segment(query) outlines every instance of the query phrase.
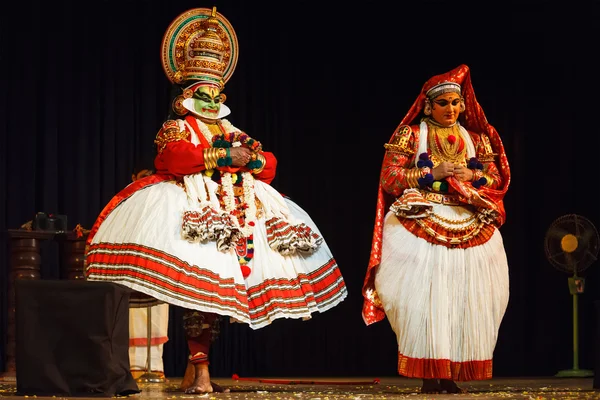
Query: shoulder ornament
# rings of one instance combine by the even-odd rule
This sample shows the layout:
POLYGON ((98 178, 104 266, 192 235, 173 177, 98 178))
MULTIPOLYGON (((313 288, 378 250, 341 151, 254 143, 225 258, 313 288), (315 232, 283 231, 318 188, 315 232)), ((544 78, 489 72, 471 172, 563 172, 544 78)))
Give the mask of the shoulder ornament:
POLYGON ((481 142, 479 151, 482 153, 479 156, 479 160, 482 162, 493 162, 497 153, 494 153, 489 137, 485 134, 481 134, 480 137, 481 142))
POLYGON ((389 151, 396 152, 403 154, 407 156, 411 156, 415 153, 414 149, 410 146, 410 142, 411 136, 413 132, 411 127, 408 125, 402 125, 397 129, 389 143, 384 144, 385 149, 389 151))
POLYGON ((189 134, 186 130, 180 130, 179 124, 174 120, 168 120, 163 123, 161 128, 157 134, 156 138, 154 142, 157 146, 158 153, 162 153, 162 152, 166 147, 169 142, 180 141, 178 140, 190 141, 187 139, 189 134))

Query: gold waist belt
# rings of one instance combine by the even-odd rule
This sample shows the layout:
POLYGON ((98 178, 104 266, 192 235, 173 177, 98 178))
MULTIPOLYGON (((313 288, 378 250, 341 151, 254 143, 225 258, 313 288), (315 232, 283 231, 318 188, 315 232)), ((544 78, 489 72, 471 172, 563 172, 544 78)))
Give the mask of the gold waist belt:
POLYGON ((425 191, 421 190, 422 195, 429 201, 436 203, 448 205, 460 205, 460 202, 458 200, 458 196, 456 195, 445 194, 425 191))

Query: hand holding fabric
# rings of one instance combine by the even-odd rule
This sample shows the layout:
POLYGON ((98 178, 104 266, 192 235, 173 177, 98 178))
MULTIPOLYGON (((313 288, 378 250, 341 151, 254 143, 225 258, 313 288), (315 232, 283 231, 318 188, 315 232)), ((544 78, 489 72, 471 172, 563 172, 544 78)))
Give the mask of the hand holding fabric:
POLYGON ((473 171, 465 166, 459 165, 455 165, 454 169, 453 176, 460 181, 472 181, 473 179, 473 175, 474 175, 473 171))
POLYGON ((246 165, 251 159, 252 153, 253 153, 250 149, 246 147, 241 146, 239 147, 230 147, 230 155, 232 159, 232 165, 237 167, 241 167, 246 165))
POLYGON ((431 170, 434 180, 442 180, 446 178, 454 175, 454 172, 455 168, 454 164, 450 162, 444 161, 439 164, 431 170))

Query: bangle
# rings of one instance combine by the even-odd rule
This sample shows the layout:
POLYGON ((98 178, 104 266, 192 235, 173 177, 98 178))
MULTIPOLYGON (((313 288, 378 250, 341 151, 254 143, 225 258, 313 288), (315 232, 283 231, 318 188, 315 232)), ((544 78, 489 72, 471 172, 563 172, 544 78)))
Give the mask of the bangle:
POLYGON ((232 164, 232 159, 230 155, 230 150, 227 146, 227 148, 218 148, 216 153, 218 158, 217 158, 216 162, 217 166, 228 166, 232 164))
POLYGON ((259 167, 252 169, 253 173, 256 174, 262 172, 266 164, 266 160, 264 156, 260 153, 256 155, 256 160, 250 161, 253 162, 260 162, 261 164, 259 167))
POLYGON ((203 149, 204 161, 205 169, 208 170, 213 169, 217 166, 217 162, 216 160, 217 158, 216 153, 217 149, 213 148, 206 148, 208 149, 203 149))
POLYGON ((406 178, 408 186, 412 188, 420 186, 419 185, 417 181, 417 180, 420 176, 421 178, 421 172, 418 168, 414 168, 409 170, 406 172, 406 178))
POLYGON ((228 149, 224 148, 217 148, 216 153, 217 151, 217 157, 220 158, 226 158, 228 155, 228 149))

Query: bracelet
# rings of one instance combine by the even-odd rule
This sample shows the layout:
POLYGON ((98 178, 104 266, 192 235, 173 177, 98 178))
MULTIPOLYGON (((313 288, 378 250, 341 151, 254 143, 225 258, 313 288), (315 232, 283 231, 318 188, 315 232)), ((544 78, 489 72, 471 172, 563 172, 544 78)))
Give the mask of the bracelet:
POLYGON ((216 162, 217 166, 228 166, 232 164, 232 159, 230 155, 230 148, 228 147, 226 148, 218 148, 217 151, 217 158, 216 162))
POLYGON ((254 174, 258 174, 263 171, 264 168, 266 164, 266 160, 264 156, 260 153, 256 155, 256 160, 251 161, 251 162, 255 162, 257 161, 261 163, 262 164, 258 167, 253 169, 252 170, 254 174))
POLYGON ((209 148, 203 150, 204 157, 204 161, 205 169, 208 170, 213 169, 220 166, 228 166, 232 164, 232 161, 229 148, 209 148))
POLYGON ((210 170, 216 168, 217 164, 216 158, 217 160, 216 151, 218 149, 212 148, 205 148, 207 149, 203 149, 204 161, 205 168, 206 170, 210 170))
POLYGON ((417 180, 421 177, 421 173, 420 169, 416 168, 411 168, 413 169, 407 170, 406 174, 405 174, 408 186, 412 188, 418 187, 419 185, 417 180))

